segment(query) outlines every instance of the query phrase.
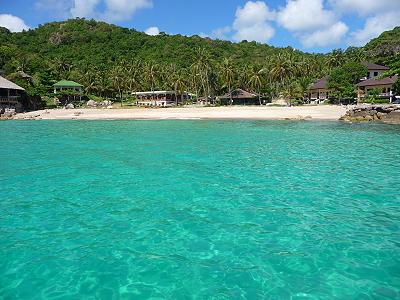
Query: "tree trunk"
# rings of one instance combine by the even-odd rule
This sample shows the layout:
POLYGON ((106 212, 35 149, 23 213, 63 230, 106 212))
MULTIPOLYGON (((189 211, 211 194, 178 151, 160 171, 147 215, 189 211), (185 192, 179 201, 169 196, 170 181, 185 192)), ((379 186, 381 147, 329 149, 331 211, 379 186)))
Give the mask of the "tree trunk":
POLYGON ((230 99, 230 106, 234 105, 233 104, 232 93, 231 87, 231 84, 229 82, 228 86, 230 99))

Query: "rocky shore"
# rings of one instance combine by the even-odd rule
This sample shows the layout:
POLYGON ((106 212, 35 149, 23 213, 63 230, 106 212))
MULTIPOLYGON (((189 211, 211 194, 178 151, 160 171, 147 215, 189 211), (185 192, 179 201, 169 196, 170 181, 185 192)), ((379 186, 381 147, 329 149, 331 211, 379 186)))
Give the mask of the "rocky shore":
POLYGON ((358 106, 347 111, 345 115, 339 119, 341 120, 351 122, 363 122, 376 121, 393 124, 400 124, 400 105, 370 105, 366 106, 358 106))

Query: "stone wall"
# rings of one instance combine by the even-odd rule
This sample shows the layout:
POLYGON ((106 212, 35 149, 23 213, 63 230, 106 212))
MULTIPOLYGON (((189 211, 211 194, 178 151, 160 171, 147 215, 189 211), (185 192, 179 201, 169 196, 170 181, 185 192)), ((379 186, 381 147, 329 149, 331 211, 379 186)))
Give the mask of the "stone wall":
POLYGON ((340 119, 344 121, 354 122, 373 121, 377 121, 394 124, 400 124, 400 105, 373 105, 369 106, 358 106, 352 109, 348 110, 346 114, 340 119))

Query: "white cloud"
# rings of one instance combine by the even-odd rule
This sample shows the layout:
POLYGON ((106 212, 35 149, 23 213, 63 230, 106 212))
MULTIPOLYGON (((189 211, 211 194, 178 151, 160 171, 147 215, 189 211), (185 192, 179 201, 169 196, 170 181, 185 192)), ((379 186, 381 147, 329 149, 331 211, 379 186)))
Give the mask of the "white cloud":
POLYGON ((149 28, 145 30, 145 33, 148 35, 152 36, 156 36, 160 34, 160 31, 158 27, 149 27, 149 28))
POLYGON ((152 8, 153 4, 151 0, 104 0, 106 4, 107 8, 105 14, 105 19, 111 21, 120 21, 129 20, 133 16, 135 12, 141 9, 148 8, 152 8))
POLYGON ((12 32, 20 32, 24 30, 28 30, 29 26, 20 18, 9 14, 0 14, 0 27, 4 27, 8 29, 12 32))
POLYGON ((275 13, 269 10, 268 6, 262 1, 248 1, 243 7, 239 7, 236 12, 236 15, 233 27, 236 32, 233 37, 235 41, 247 40, 261 42, 265 43, 273 37, 275 33, 274 28, 267 22, 274 19, 275 13))
POLYGON ((333 8, 335 10, 342 13, 352 13, 354 12, 360 15, 378 14, 378 13, 391 11, 396 10, 400 10, 400 1, 396 0, 329 0, 329 2, 333 8))
POLYGON ((109 22, 130 20, 139 9, 150 8, 153 6, 152 0, 36 0, 35 8, 55 12, 58 16, 69 17, 83 17, 109 21, 109 22))
POLYGON ((212 39, 216 39, 223 40, 229 39, 229 37, 227 35, 232 32, 232 30, 230 26, 225 26, 225 27, 214 29, 210 34, 202 33, 199 35, 202 37, 208 37, 212 39))
POLYGON ((326 29, 320 30, 315 31, 311 33, 302 35, 300 39, 303 45, 308 48, 315 47, 325 47, 329 45, 334 44, 340 43, 342 39, 348 31, 348 26, 342 22, 338 22, 331 26, 326 29))
POLYGON ((74 5, 71 9, 70 11, 72 16, 75 17, 91 17, 95 15, 95 10, 96 6, 100 3, 100 0, 74 0, 74 5))
POLYGON ((278 13, 278 17, 277 19, 280 25, 287 29, 291 31, 302 31, 313 30, 332 25, 335 21, 335 16, 333 12, 324 9, 323 4, 323 0, 289 0, 286 6, 278 13))
POLYGON ((293 33, 295 37, 298 37, 301 43, 306 47, 324 47, 340 43, 347 33, 349 28, 344 22, 340 21, 334 11, 326 9, 324 6, 324 0, 288 0, 286 6, 281 9, 277 14, 277 22, 283 27, 293 33))
POLYGON ((352 40, 351 38, 350 44, 356 46, 363 46, 367 43, 372 39, 377 37, 383 32, 387 30, 391 30, 392 29, 400 24, 400 10, 395 10, 397 11, 392 11, 374 16, 367 19, 365 23, 364 28, 351 33, 352 40))
POLYGON ((236 41, 240 41, 244 40, 260 42, 260 43, 264 43, 268 41, 274 36, 275 32, 274 28, 273 28, 269 25, 265 23, 259 23, 261 24, 256 24, 242 28, 241 28, 235 33, 234 38, 236 41))
POLYGON ((65 18, 70 17, 70 10, 73 6, 73 1, 71 0, 36 0, 35 4, 35 8, 39 10, 48 11, 49 11, 56 17, 65 18))
POLYGON ((364 27, 358 30, 353 31, 350 35, 351 37, 349 44, 355 46, 362 46, 369 42, 372 39, 378 36, 384 31, 393 29, 395 27, 400 25, 400 0, 328 0, 334 10, 341 14, 356 14, 362 17, 366 17, 364 27))

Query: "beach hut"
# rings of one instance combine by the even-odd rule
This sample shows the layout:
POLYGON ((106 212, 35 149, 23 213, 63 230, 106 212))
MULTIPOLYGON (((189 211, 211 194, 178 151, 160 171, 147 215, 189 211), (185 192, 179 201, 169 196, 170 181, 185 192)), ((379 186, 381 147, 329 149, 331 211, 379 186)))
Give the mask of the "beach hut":
POLYGON ((329 76, 325 76, 317 81, 309 87, 308 91, 308 95, 310 100, 316 103, 320 103, 325 101, 325 100, 329 99, 329 95, 332 90, 328 89, 328 84, 329 76))
POLYGON ((228 105, 232 100, 232 105, 259 105, 260 103, 259 99, 259 95, 246 91, 242 89, 236 89, 231 92, 231 94, 228 93, 222 96, 217 97, 220 101, 222 105, 228 105))
POLYGON ((53 85, 54 89, 54 93, 57 93, 63 91, 73 91, 78 93, 79 95, 82 91, 83 87, 84 86, 80 84, 73 81, 63 80, 60 81, 53 85))
POLYGON ((70 101, 70 100, 72 96, 73 101, 77 100, 78 97, 80 102, 81 99, 83 87, 84 86, 80 84, 73 81, 66 80, 62 80, 53 85, 55 95, 56 94, 62 94, 62 97, 59 97, 61 101, 61 103, 65 104, 70 101))
POLYGON ((25 89, 10 81, 1 76, 0 77, 0 108, 12 108, 16 109, 21 107, 20 99, 22 94, 24 93, 25 89))

